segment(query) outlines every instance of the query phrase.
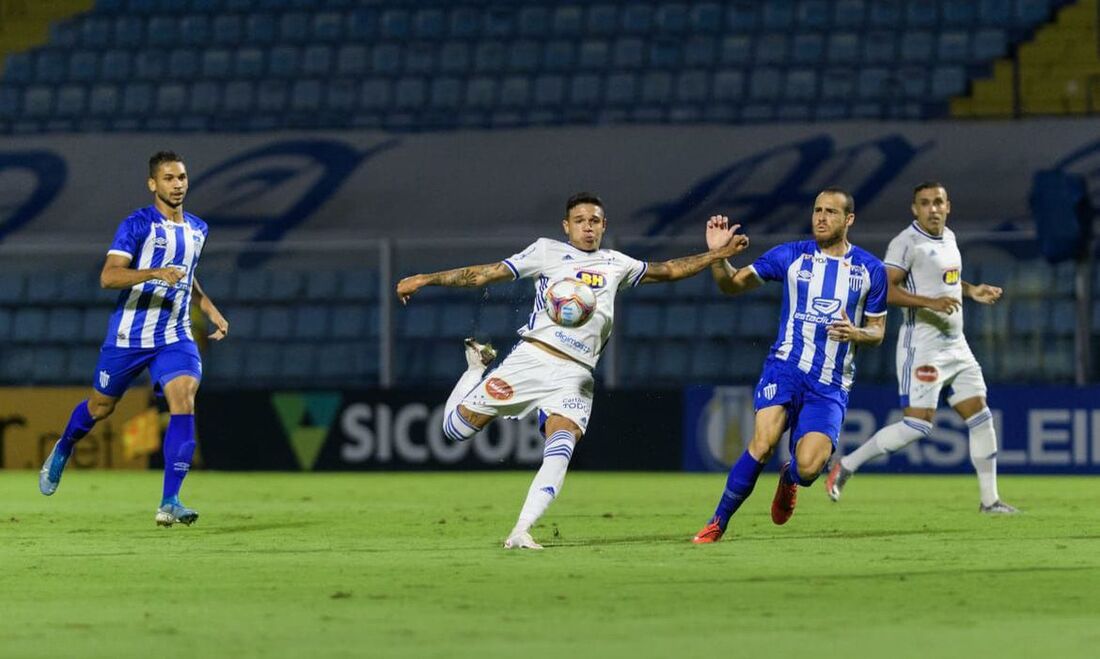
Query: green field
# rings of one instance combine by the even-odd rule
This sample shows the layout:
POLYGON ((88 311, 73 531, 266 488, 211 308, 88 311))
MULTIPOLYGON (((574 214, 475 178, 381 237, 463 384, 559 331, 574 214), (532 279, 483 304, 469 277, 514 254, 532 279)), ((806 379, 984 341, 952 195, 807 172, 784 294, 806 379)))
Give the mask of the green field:
POLYGON ((1003 476, 1000 490, 1026 514, 1000 518, 978 516, 974 477, 856 476, 840 505, 827 501, 820 483, 801 493, 798 511, 785 528, 772 526, 768 512, 775 474, 766 474, 721 544, 695 547, 688 540, 709 516, 724 481, 721 475, 573 473, 534 536, 548 547, 542 552, 506 552, 499 547, 527 490, 530 473, 392 474, 239 474, 196 472, 187 481, 184 500, 203 514, 195 527, 156 528, 152 519, 160 488, 159 473, 71 472, 54 498, 39 496, 34 472, 0 472, 0 656, 7 657, 623 657, 733 656, 738 657, 1094 657, 1100 652, 1100 479, 1003 476))

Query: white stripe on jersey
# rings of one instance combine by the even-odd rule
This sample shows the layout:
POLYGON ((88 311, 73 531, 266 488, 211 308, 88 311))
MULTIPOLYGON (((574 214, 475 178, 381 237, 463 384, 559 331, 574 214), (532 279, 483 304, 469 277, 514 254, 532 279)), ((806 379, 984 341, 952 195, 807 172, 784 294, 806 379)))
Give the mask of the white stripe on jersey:
MULTIPOLYGON (((814 311, 812 304, 814 299, 822 296, 826 270, 828 260, 815 258, 811 260, 813 276, 808 286, 805 309, 795 309, 795 311, 810 312, 814 311)), ((813 363, 817 348, 815 340, 818 324, 804 320, 801 335, 804 343, 798 366, 803 372, 808 373, 812 370, 813 363)), ((794 299, 793 306, 797 306, 797 295, 794 299)))
POLYGON ((783 334, 783 342, 776 354, 776 358, 786 361, 788 358, 793 346, 794 328, 794 308, 797 304, 797 281, 798 283, 797 273, 802 267, 803 260, 799 258, 788 267, 788 271, 785 280, 788 288, 787 293, 787 299, 791 308, 788 311, 785 328, 783 334), (791 276, 791 269, 795 269, 795 277, 791 276))
MULTIPOLYGON (((183 288, 179 291, 175 306, 169 321, 165 339, 168 344, 176 341, 186 339, 192 340, 190 317, 184 314, 189 314, 194 272, 194 267, 188 273, 183 283, 183 288), (179 327, 176 322, 181 314, 185 315, 182 323, 184 336, 180 336, 179 327)), ((188 224, 183 224, 183 230, 185 243, 184 248, 184 263, 194 264, 198 259, 195 249, 196 242, 193 235, 196 231, 188 224)))
MULTIPOLYGON (((125 308, 119 324, 116 340, 116 347, 131 348, 130 338, 137 310, 137 304, 143 292, 144 284, 138 284, 132 287, 125 304, 125 308)), ((135 269, 150 269, 155 246, 155 242, 147 240, 143 244, 135 269)))
MULTIPOLYGON (((140 336, 140 348, 152 348, 156 346, 156 338, 155 334, 157 325, 161 317, 162 301, 170 289, 159 282, 155 283, 150 282, 152 286, 152 298, 146 313, 140 336)), ((171 262, 176 248, 176 233, 169 225, 162 228, 166 242, 163 251, 162 263, 171 262)), ((158 233, 154 225, 154 236, 158 233)))

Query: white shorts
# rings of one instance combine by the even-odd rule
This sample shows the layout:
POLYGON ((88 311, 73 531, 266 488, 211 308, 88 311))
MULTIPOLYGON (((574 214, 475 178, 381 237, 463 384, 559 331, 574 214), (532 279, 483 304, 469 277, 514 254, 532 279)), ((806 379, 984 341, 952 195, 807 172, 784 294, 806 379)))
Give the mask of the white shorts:
POLYGON ((544 416, 555 414, 571 419, 583 432, 587 428, 593 404, 594 379, 590 370, 575 362, 552 355, 522 340, 517 347, 471 391, 462 400, 461 405, 471 411, 479 414, 515 418, 524 417, 537 407, 544 416))
POLYGON ((897 360, 899 391, 902 407, 933 409, 938 407, 941 390, 947 386, 947 400, 951 407, 962 401, 978 396, 986 397, 987 389, 981 368, 965 341, 959 341, 946 347, 940 346, 931 347, 913 346, 907 348, 899 341, 897 351, 897 360))

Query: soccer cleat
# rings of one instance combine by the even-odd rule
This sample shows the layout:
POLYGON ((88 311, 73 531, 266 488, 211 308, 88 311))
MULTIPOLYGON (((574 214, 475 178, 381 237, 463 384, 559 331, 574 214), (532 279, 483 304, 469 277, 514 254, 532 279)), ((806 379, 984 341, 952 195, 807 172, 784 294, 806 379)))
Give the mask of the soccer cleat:
POLYGON ((471 337, 464 340, 465 348, 465 355, 469 368, 485 368, 497 357, 497 351, 489 344, 481 344, 471 337))
POLYGON ((199 518, 199 513, 182 505, 169 503, 161 506, 158 510, 155 517, 156 525, 161 526, 169 527, 178 522, 187 525, 193 524, 199 518))
POLYGON ((503 548, 508 549, 525 549, 542 550, 543 546, 534 541, 529 532, 517 533, 509 537, 503 544, 503 548))
POLYGON ((705 544, 718 542, 724 534, 724 529, 720 526, 717 516, 712 521, 702 528, 692 539, 692 544, 705 544))
POLYGON ((787 475, 790 469, 790 462, 786 462, 781 469, 778 484, 771 508, 771 519, 777 525, 784 525, 793 514, 797 500, 797 484, 787 482, 787 475))
POLYGON ((1020 511, 1015 507, 1005 503, 1001 500, 997 500, 992 504, 988 506, 980 504, 979 509, 979 513, 998 515, 1007 515, 1018 514, 1020 511))
POLYGON ((40 492, 44 495, 49 496, 55 493, 59 485, 63 471, 70 456, 62 456, 57 451, 57 445, 56 443, 44 462, 39 474, 39 484, 40 492))
POLYGON ((826 481, 826 492, 830 499, 835 502, 839 501, 843 487, 854 472, 848 470, 844 468, 838 459, 829 472, 826 481))

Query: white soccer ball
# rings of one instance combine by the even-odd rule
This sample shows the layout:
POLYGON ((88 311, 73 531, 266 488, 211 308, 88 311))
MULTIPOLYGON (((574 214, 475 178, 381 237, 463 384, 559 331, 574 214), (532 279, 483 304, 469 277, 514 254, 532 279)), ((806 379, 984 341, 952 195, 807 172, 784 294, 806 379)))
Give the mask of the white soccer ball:
POLYGON ((586 323, 591 317, 596 309, 597 302, 595 293, 591 287, 583 282, 575 279, 562 279, 551 284, 547 289, 544 295, 546 312, 553 322, 564 327, 578 327, 586 323))

